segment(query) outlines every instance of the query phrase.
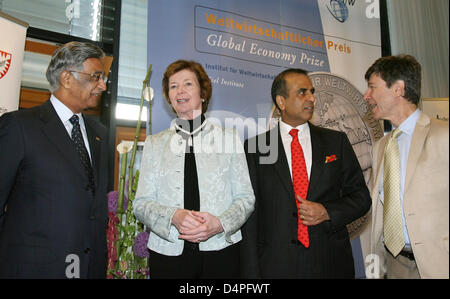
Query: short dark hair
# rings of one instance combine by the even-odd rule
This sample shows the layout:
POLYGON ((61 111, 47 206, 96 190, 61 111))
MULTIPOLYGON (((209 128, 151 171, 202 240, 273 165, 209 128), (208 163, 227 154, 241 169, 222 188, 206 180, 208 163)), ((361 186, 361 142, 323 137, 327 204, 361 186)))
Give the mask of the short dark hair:
POLYGON ((164 73, 162 82, 163 96, 170 106, 169 89, 169 78, 173 75, 178 72, 186 69, 192 71, 196 76, 200 86, 200 93, 201 97, 204 101, 202 101, 202 113, 206 113, 208 106, 212 93, 212 86, 211 81, 208 75, 200 63, 193 61, 181 60, 177 60, 169 65, 166 69, 164 73))
POLYGON ((421 97, 421 65, 413 56, 405 54, 401 54, 396 56, 388 56, 380 58, 373 63, 365 73, 365 78, 368 82, 372 74, 379 76, 385 81, 388 88, 389 88, 398 80, 403 80, 405 83, 405 91, 404 98, 413 104, 418 105, 421 97))
POLYGON ((276 107, 280 110, 276 102, 276 95, 280 95, 284 97, 288 97, 288 90, 287 90, 285 77, 289 74, 293 73, 300 74, 307 76, 308 76, 308 72, 302 69, 296 68, 292 68, 285 70, 278 74, 275 78, 272 84, 271 91, 271 93, 272 99, 276 107))
POLYGON ((102 59, 105 55, 102 49, 90 43, 74 41, 63 45, 54 52, 46 72, 46 77, 50 84, 50 91, 53 92, 59 88, 59 79, 62 72, 69 70, 76 70, 80 71, 83 70, 83 65, 84 61, 90 58, 95 58, 102 59))

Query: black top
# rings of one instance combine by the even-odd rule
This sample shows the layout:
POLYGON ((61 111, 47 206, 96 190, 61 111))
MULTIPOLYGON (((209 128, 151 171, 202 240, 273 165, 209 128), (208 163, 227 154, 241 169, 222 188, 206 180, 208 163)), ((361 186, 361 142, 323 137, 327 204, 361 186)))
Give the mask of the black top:
MULTIPOLYGON (((181 135, 186 141, 185 165, 184 170, 184 209, 191 210, 200 211, 200 201, 198 181, 197 171, 194 152, 193 149, 193 142, 189 143, 188 140, 193 137, 193 136, 186 133, 178 129, 177 128, 177 133, 181 135)), ((203 114, 195 119, 191 120, 176 119, 176 124, 180 127, 185 131, 191 132, 191 133, 201 125, 202 125, 205 120, 205 116, 203 114)), ((198 134, 200 131, 194 134, 194 135, 198 134)))

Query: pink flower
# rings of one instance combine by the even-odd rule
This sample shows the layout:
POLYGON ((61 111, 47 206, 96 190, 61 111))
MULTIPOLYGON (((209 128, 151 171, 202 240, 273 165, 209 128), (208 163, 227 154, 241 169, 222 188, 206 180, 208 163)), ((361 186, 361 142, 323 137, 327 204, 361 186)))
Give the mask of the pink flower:
MULTIPOLYGON (((118 191, 112 191, 107 194, 108 206, 108 211, 113 213, 116 214, 118 206, 118 199, 119 195, 118 191)), ((123 210, 126 211, 128 202, 128 198, 124 195, 123 204, 123 210)))
MULTIPOLYGON (((108 260, 107 265, 108 263, 108 272, 114 270, 116 259, 117 261, 116 243, 118 239, 118 233, 116 225, 120 222, 118 218, 113 212, 109 212, 109 218, 108 225, 106 233, 107 237, 108 260)), ((110 274, 109 275, 108 273, 107 278, 108 278, 110 279, 114 277, 110 274)))
POLYGON ((136 255, 137 256, 143 258, 149 257, 149 251, 147 247, 147 245, 149 237, 149 233, 147 232, 141 232, 136 236, 134 244, 133 249, 136 255))

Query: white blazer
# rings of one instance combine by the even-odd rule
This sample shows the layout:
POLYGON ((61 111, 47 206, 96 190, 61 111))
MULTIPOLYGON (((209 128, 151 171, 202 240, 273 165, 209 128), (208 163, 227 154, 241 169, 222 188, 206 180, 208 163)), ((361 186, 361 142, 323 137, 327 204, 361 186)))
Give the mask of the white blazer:
MULTIPOLYGON (((242 144, 236 131, 220 127, 205 120, 206 124, 202 131, 194 137, 194 148, 198 179, 200 199, 200 210, 217 216, 223 226, 224 232, 218 234, 199 244, 199 250, 204 251, 219 250, 240 241, 242 237, 240 229, 253 211, 255 199, 249 175, 245 156, 242 144)), ((157 134, 148 136, 145 142, 141 165, 141 169, 136 197, 133 203, 134 213, 137 219, 145 224, 151 231, 148 244, 148 248, 158 253, 170 256, 182 255, 184 240, 178 239, 179 233, 175 226, 171 224, 172 217, 177 209, 182 209, 184 205, 184 169, 186 141, 175 131, 174 123, 170 128, 157 134)))

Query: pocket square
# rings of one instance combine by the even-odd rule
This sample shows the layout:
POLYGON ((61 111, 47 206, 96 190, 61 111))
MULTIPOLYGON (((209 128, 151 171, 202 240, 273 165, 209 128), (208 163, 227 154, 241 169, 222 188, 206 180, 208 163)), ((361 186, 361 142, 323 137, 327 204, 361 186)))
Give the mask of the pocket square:
POLYGON ((337 156, 335 155, 329 155, 331 156, 326 156, 325 163, 325 164, 331 162, 335 161, 336 159, 337 161, 337 156))
POLYGON ((97 136, 94 138, 98 141, 100 141, 100 138, 97 136))

